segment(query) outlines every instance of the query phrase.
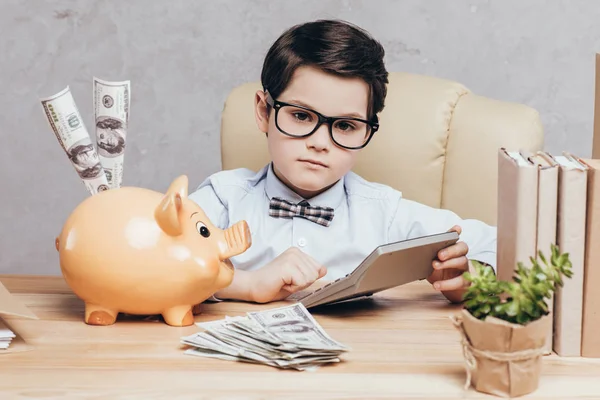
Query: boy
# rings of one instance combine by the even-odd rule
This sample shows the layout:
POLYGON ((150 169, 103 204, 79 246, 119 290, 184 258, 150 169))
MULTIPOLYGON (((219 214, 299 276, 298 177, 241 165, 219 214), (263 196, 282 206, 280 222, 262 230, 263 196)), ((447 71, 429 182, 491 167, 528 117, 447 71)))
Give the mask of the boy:
POLYGON ((259 129, 266 134, 271 162, 257 173, 247 169, 217 172, 204 181, 189 197, 203 208, 213 223, 224 229, 237 220, 247 220, 251 231, 253 244, 246 252, 231 259, 237 270, 231 285, 215 294, 218 299, 235 299, 263 303, 282 299, 322 278, 333 280, 350 272, 378 245, 453 229, 462 235, 458 243, 442 251, 434 263, 435 272, 427 279, 452 302, 460 302, 466 286, 462 273, 468 269, 468 257, 492 265, 496 263, 496 229, 476 220, 463 220, 450 211, 432 208, 402 198, 401 193, 387 186, 366 181, 351 171, 359 151, 366 146, 378 127, 376 115, 383 109, 388 75, 383 62, 384 49, 364 31, 347 23, 336 21, 317 21, 290 28, 274 43, 265 58, 261 77, 263 88, 255 94, 255 118, 259 129), (290 216, 290 210, 304 212, 302 216, 290 216))

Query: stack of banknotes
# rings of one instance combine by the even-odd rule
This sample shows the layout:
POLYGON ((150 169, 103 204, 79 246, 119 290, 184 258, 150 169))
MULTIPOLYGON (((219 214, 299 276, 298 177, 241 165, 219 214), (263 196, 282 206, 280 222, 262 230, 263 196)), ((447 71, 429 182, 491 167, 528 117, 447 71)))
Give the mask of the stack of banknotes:
POLYGON ((255 312, 248 312, 246 316, 225 317, 225 319, 196 323, 203 331, 182 338, 181 342, 191 347, 185 350, 185 354, 231 361, 236 361, 262 364, 284 369, 308 370, 315 369, 324 364, 340 362, 340 355, 350 349, 348 347, 331 338, 310 314, 300 302, 288 306, 255 312))
POLYGON ((93 143, 81 115, 68 86, 57 94, 41 99, 42 106, 51 128, 56 136, 59 143, 90 194, 94 195, 103 191, 120 187, 123 179, 123 169, 125 148, 129 121, 131 94, 130 81, 112 82, 93 77, 93 96, 95 139, 96 147, 93 143))

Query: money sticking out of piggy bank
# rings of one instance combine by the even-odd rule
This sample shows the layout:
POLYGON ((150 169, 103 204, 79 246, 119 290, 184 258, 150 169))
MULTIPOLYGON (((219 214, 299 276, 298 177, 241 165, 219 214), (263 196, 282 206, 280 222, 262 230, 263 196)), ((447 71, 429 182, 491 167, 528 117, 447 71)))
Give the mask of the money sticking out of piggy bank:
POLYGON ((229 258, 244 252, 252 245, 248 224, 242 220, 225 230, 215 227, 197 204, 188 198, 188 178, 183 175, 173 181, 165 194, 138 187, 124 187, 101 192, 86 199, 69 215, 60 234, 56 239, 56 247, 59 253, 61 271, 67 283, 77 296, 85 302, 85 323, 93 325, 109 325, 114 323, 119 313, 138 315, 162 315, 166 323, 173 326, 186 326, 194 323, 193 308, 219 290, 228 286, 234 277, 234 270, 229 258))

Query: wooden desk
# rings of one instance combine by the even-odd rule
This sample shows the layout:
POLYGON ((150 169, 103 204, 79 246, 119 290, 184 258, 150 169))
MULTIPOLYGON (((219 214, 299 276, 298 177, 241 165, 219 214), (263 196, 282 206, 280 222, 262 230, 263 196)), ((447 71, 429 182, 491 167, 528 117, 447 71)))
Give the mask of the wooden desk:
MULTIPOLYGON (((10 322, 35 348, 29 352, 0 355, 0 399, 50 398, 71 399, 157 399, 376 399, 429 398, 433 399, 496 398, 473 391, 463 392, 465 374, 458 334, 448 317, 459 309, 457 305, 451 305, 425 281, 386 291, 364 302, 329 307, 312 314, 331 336, 352 348, 343 358, 342 363, 325 366, 314 372, 281 370, 266 366, 200 358, 183 354, 179 339, 198 330, 196 326, 181 328, 170 327, 161 322, 119 318, 115 325, 106 327, 84 325, 82 304, 60 277, 0 276, 0 281, 39 316, 39 320, 10 318, 10 322)), ((526 398, 553 398, 557 399, 600 398, 600 359, 561 359, 554 355, 545 357, 540 389, 526 398)), ((273 307, 280 304, 260 305, 226 302, 205 305, 203 314, 196 316, 196 321, 218 319, 226 316, 243 315, 246 311, 273 307)))

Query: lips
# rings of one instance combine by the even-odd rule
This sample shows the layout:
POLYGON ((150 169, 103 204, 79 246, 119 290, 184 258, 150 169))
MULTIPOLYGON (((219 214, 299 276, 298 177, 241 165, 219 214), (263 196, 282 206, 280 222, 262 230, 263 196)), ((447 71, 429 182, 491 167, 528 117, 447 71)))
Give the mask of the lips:
POLYGON ((327 165, 317 160, 309 159, 300 159, 299 161, 310 164, 316 166, 325 167, 326 169, 327 165))

